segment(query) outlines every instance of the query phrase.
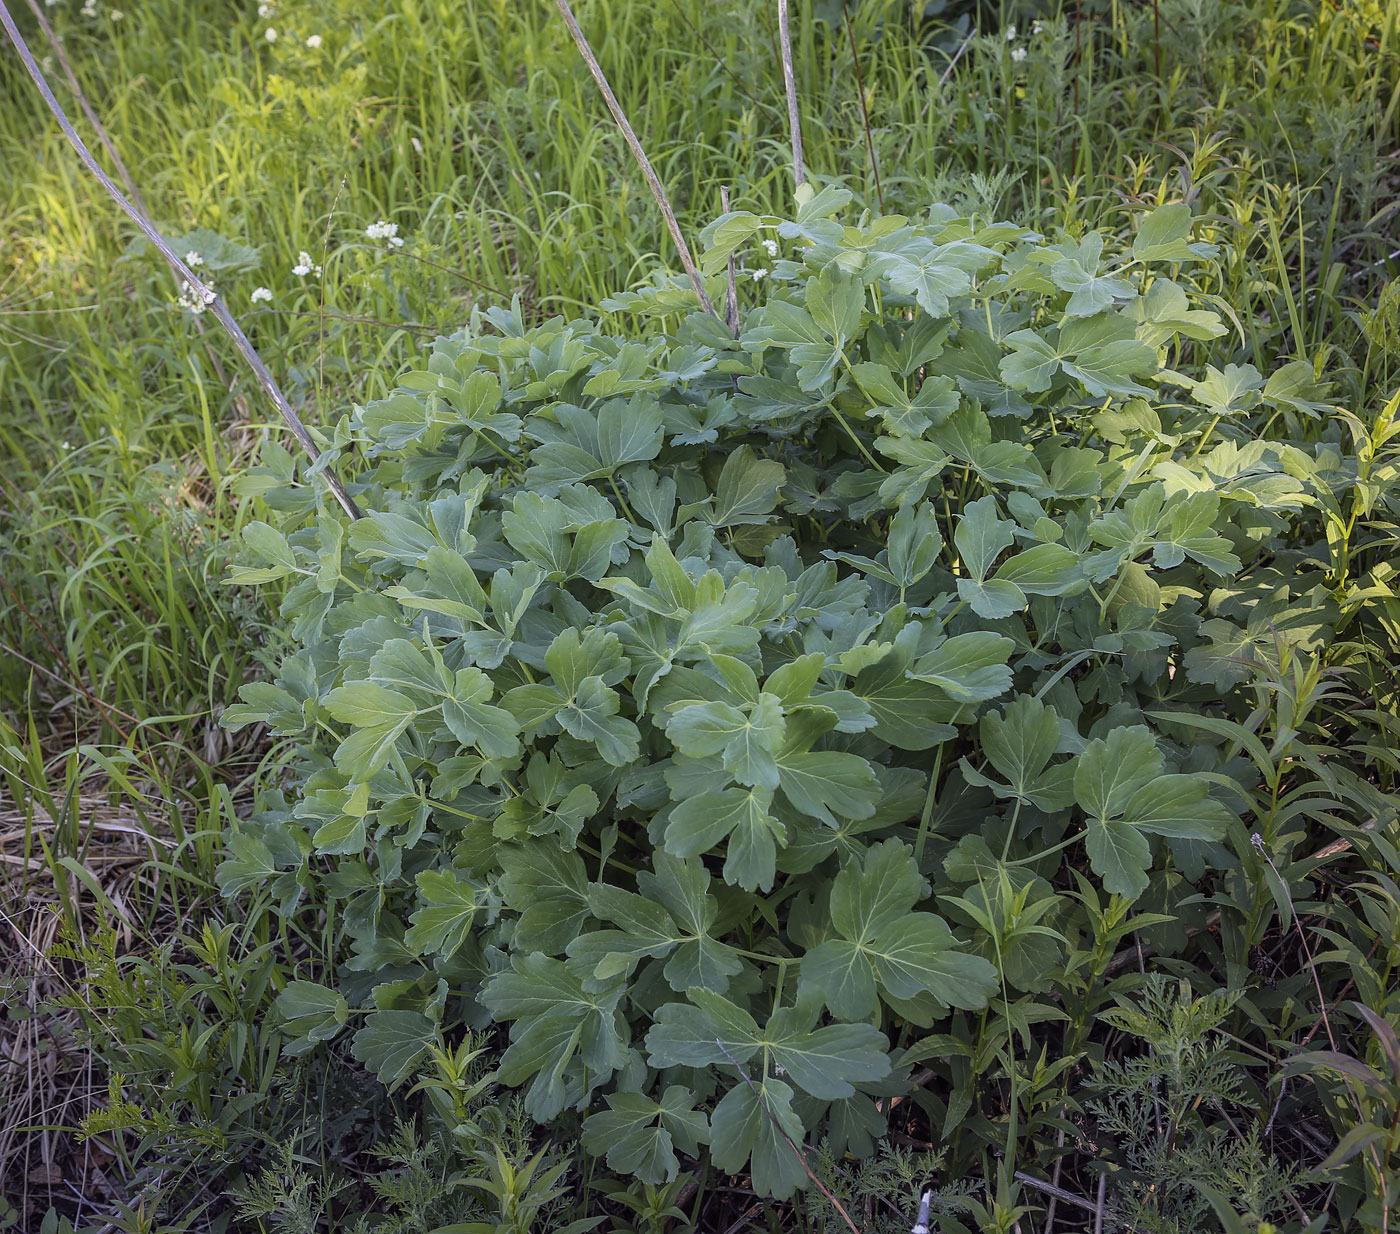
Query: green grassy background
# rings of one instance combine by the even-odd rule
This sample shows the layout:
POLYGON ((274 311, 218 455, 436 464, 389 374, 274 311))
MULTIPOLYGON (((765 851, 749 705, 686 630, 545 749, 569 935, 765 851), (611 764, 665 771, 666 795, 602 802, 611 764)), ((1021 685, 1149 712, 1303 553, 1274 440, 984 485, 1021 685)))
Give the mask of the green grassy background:
MULTIPOLYGON (((42 941, 43 905, 89 903, 103 901, 131 948, 194 912, 220 913, 211 882, 221 824, 276 754, 222 733, 217 716, 276 640, 266 599, 221 583, 232 533, 252 514, 235 481, 265 441, 287 440, 214 322, 179 312, 171 278, 82 169, 9 52, 0 56, 0 741, 1 805, 18 937, 42 941)), ((158 225, 173 237, 207 229, 210 265, 248 245, 247 267, 214 270, 220 289, 304 417, 311 423, 385 392, 427 339, 518 293, 530 314, 577 313, 673 259, 658 214, 548 0, 281 0, 264 19, 251 0, 116 0, 85 14, 78 0, 44 8, 158 225), (398 224, 404 247, 389 249, 364 234, 380 218, 398 224), (303 250, 325 269, 318 279, 291 272, 303 250)), ((907 0, 851 0, 849 30, 839 1, 819 0, 794 28, 796 70, 810 172, 850 186, 872 211, 908 212, 948 199, 1050 230, 1123 229, 1146 206, 1186 197, 1224 254, 1202 290, 1238 322, 1226 357, 1261 368, 1302 357, 1338 382, 1338 400, 1364 416, 1400 383, 1400 9, 1384 0, 1187 0, 940 6, 941 23, 907 0)), ((577 14, 691 236, 718 211, 721 185, 739 208, 784 211, 792 191, 772 5, 742 0, 580 0, 577 14)), ((79 111, 28 11, 19 19, 71 115, 79 111)), ((12 1105, 6 1128, 44 1112, 12 1105)))
MULTIPOLYGON (((518 291, 532 311, 577 313, 671 256, 657 214, 551 4, 285 0, 266 18, 211 0, 139 0, 86 18, 73 0, 50 10, 80 77, 161 228, 177 236, 201 227, 258 250, 257 267, 218 282, 309 420, 383 391, 421 340, 518 291), (379 253, 363 229, 381 217, 398 223, 407 245, 379 253), (303 249, 326 269, 319 281, 290 274, 303 249), (274 291, 270 307, 248 299, 258 285, 274 291)), ((948 73, 959 34, 916 28, 902 0, 854 5, 852 27, 888 211, 959 196, 1043 227, 1121 227, 1140 205, 1187 194, 1217 226, 1228 255, 1216 293, 1244 323, 1240 357, 1263 366, 1303 356, 1341 374, 1353 399, 1384 383, 1356 320, 1386 272, 1387 238, 1398 234, 1396 15, 1383 4, 1164 4, 1158 42, 1151 6, 1086 5, 1079 24, 1046 14, 1040 35, 1003 36, 1018 15, 974 10, 966 20, 985 29, 948 73)), ((226 483, 266 430, 269 413, 223 341, 177 310, 168 273, 131 250, 132 228, 93 186, 9 57, 0 80, 0 236, 4 236, 0 321, 0 443, 6 513, 5 696, 42 712, 41 724, 112 737, 114 710, 139 718, 204 713, 230 699, 258 647, 257 613, 215 583, 220 545, 239 517, 226 483)), ((579 8, 603 64, 691 234, 717 212, 721 184, 741 208, 781 208, 791 189, 769 6, 723 1, 700 6, 596 0, 579 8)), ((795 49, 809 166, 875 202, 851 47, 836 4, 800 26, 795 49)))

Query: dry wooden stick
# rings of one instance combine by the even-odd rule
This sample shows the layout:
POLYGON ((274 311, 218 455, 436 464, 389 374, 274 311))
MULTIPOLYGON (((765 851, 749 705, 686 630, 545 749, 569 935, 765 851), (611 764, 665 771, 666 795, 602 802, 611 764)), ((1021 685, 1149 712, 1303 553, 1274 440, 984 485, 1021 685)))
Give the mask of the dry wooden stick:
MULTIPOLYGON (((980 32, 975 27, 958 48, 938 80, 939 87, 945 84, 964 53, 980 32)), ((905 139, 891 161, 892 165, 898 166, 902 164, 904 156, 912 140, 912 131, 907 134, 905 139)), ((934 100, 933 92, 931 90, 919 117, 919 123, 922 123, 927 116, 934 100)))
POLYGON ((1016 1171, 1014 1175, 1015 1179, 1040 1191, 1056 1199, 1090 1210, 1095 1211, 1097 1207, 1094 1202, 1085 1199, 1055 1185, 1021 1171, 1016 1171))
MULTIPOLYGON (((319 451, 306 428, 283 394, 269 371, 220 296, 203 283, 161 236, 148 216, 123 193, 100 166, 64 112, 19 30, 5 0, 0 0, 0 21, 49 109, 83 162, 105 190, 163 256, 174 274, 188 285, 225 329, 288 426, 313 462, 319 459, 319 451)), ((328 467, 321 471, 327 486, 350 518, 361 518, 361 511, 346 491, 338 476, 328 467)))
POLYGON ((800 188, 806 181, 800 118, 797 99, 792 57, 789 25, 788 0, 778 0, 779 41, 788 111, 795 183, 800 188))
POLYGON ((592 49, 577 22, 567 0, 555 1, 611 113, 641 170, 662 213, 681 261, 703 308, 713 316, 720 318, 706 292, 693 256, 662 185, 612 90, 592 49))
MULTIPOLYGON (((62 43, 45 18, 38 0, 28 0, 28 4, 40 26, 66 76, 70 89, 120 176, 130 198, 143 213, 150 215, 150 211, 100 119, 91 105, 74 72, 64 50, 62 43)), ((233 384, 228 378, 214 348, 205 340, 204 349, 217 380, 232 392, 233 384)), ((205 334, 204 323, 196 317, 193 323, 202 340, 205 334)), ((246 410, 246 401, 235 394, 235 404, 246 410)))
POLYGON ((28 0, 28 5, 35 19, 50 45, 76 99, 121 178, 132 201, 145 213, 146 207, 137 187, 103 125, 88 101, 77 79, 60 41, 47 21, 39 0, 28 0))
MULTIPOLYGON (((731 253, 727 263, 727 275, 725 313, 725 322, 736 341, 740 336, 738 313, 735 259, 731 253)), ((720 186, 721 212, 728 214, 730 207, 730 200, 728 186, 720 186)))

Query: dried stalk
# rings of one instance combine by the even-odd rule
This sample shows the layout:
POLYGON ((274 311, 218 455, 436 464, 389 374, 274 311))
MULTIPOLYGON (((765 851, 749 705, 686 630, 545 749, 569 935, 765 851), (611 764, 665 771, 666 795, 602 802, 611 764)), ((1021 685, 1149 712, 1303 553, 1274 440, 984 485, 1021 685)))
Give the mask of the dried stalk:
POLYGON ((1021 1171, 1016 1171, 1014 1175, 1015 1179, 1056 1199, 1093 1211, 1097 1208, 1096 1204, 1062 1188, 1021 1171))
POLYGON ((864 132, 880 213, 884 214, 886 209, 866 101, 860 60, 854 36, 847 0, 841 0, 844 22, 852 55, 864 132))
MULTIPOLYGON (((740 336, 738 313, 735 259, 731 253, 727 263, 727 281, 726 288, 725 321, 732 336, 737 340, 740 336)), ((720 186, 721 213, 729 213, 730 201, 728 186, 720 186)))
POLYGON ((50 45, 58 62, 81 109, 94 130, 121 178, 132 201, 144 212, 149 213, 134 181, 116 150, 105 128, 89 103, 78 81, 59 39, 46 19, 39 0, 28 0, 28 5, 35 19, 50 45))
POLYGON ((800 188, 806 181, 800 118, 797 99, 791 47, 788 10, 788 0, 778 0, 779 41, 788 111, 795 183, 800 188))
MULTIPOLYGON (((83 162, 105 190, 163 256, 174 274, 188 285, 225 329, 252 370, 258 381, 312 461, 319 460, 319 451, 306 428, 283 394, 269 371, 220 296, 204 284, 160 235, 148 216, 126 197, 97 162, 60 105, 21 34, 4 0, 0 0, 0 21, 49 109, 83 162)), ((351 518, 361 518, 361 511, 345 490, 338 476, 328 467, 320 472, 336 500, 351 518)))
MULTIPOLYGON (((979 32, 975 26, 965 40, 961 43, 936 84, 941 88, 948 80, 959 61, 979 32)), ((896 166, 901 165, 912 140, 912 127, 890 162, 896 166)), ((924 106, 920 112, 919 123, 923 123, 931 109, 935 96, 931 90, 924 106)))
MULTIPOLYGON (((143 213, 149 215, 150 211, 100 119, 91 105, 74 72, 64 50, 62 43, 45 18, 38 0, 28 0, 28 4, 64 72, 71 91, 119 174, 130 198, 143 213)), ((232 391, 233 387, 214 348, 205 339, 202 345, 217 380, 232 391)), ((203 322, 196 318, 194 323, 197 333, 204 339, 205 329, 203 322)), ((246 411, 246 402, 235 394, 235 404, 246 411)))
POLYGON ((703 308, 718 319, 718 315, 707 295, 693 256, 663 187, 613 92, 592 49, 577 22, 567 0, 555 1, 611 113, 640 168, 663 215, 681 261, 703 308))

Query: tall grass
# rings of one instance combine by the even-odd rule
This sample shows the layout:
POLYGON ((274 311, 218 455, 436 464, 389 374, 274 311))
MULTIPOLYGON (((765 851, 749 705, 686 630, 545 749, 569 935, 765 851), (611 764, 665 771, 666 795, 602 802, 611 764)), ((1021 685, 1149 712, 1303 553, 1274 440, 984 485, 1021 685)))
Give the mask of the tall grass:
MULTIPOLYGON (((85 18, 75 0, 51 11, 80 78, 162 226, 178 235, 200 226, 260 250, 259 266, 225 286, 264 350, 312 416, 381 392, 427 331, 454 327, 474 305, 520 293, 534 312, 582 312, 669 251, 661 222, 550 3, 286 0, 266 20, 214 0, 141 0, 85 18), (410 244, 389 254, 372 252, 363 228, 380 217, 399 223, 410 244), (326 269, 319 281, 289 273, 303 249, 326 269), (247 299, 259 284, 275 292, 270 308, 247 299)), ((1249 322, 1243 359, 1323 358, 1359 386, 1368 359, 1352 311, 1373 291, 1397 225, 1400 17, 1380 0, 1339 5, 1166 3, 1158 47, 1150 9, 1112 3, 1036 18, 1029 8, 971 11, 967 23, 983 27, 950 75, 947 62, 962 36, 912 26, 904 0, 868 0, 851 8, 876 161, 886 172, 888 209, 905 212, 950 195, 1048 227, 1123 227, 1145 205, 1184 193, 1218 224, 1229 280, 1212 288, 1249 322)), ((44 702, 74 694, 85 723, 107 720, 87 693, 138 716, 217 707, 251 666, 247 620, 215 593, 218 546, 239 519, 223 483, 266 429, 267 412, 222 346, 169 307, 174 293, 159 263, 130 254, 130 230, 92 187, 10 59, 0 65, 0 228, 7 267, 0 296, 0 429, 7 520, 6 694, 44 702)), ((778 209, 789 191, 783 102, 770 7, 726 0, 706 5, 595 0, 579 9, 605 69, 692 233, 717 212, 721 184, 741 208, 778 209)), ((794 52, 810 167, 875 201, 850 44, 839 24, 799 22, 794 52)))

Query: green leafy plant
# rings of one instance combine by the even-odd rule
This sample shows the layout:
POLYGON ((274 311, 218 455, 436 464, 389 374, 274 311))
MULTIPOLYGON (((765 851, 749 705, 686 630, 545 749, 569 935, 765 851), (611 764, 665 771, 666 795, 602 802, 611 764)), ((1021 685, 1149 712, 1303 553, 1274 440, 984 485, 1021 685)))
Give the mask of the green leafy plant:
MULTIPOLYGON (((1340 1026, 1349 994, 1384 1011, 1398 961, 1392 790, 1395 776, 1394 416, 1372 414, 1396 380, 1394 273, 1385 151, 1394 148, 1396 11, 1376 0, 1316 12, 1283 3, 1174 6, 1159 37, 1155 5, 1012 11, 1019 33, 965 17, 966 6, 878 4, 816 5, 793 50, 810 160, 870 194, 877 164, 894 211, 947 197, 962 215, 1008 214, 1032 226, 1131 233, 1139 209, 1180 197, 1203 221, 1222 261, 1166 266, 1188 323, 1162 356, 1220 415, 1206 445, 1292 442, 1323 469, 1283 531, 1254 538, 1240 578, 1209 587, 1198 601, 1220 695, 1171 698, 1237 731, 1159 723, 1168 765, 1229 776, 1211 787, 1247 820, 1229 839, 1240 866, 1202 879, 1159 850, 1140 901, 1107 892, 1081 847, 1023 827, 982 851, 967 837, 1021 799, 985 800, 965 770, 1013 783, 983 759, 980 729, 931 746, 922 769, 936 780, 924 829, 904 828, 934 896, 923 902, 999 972, 1000 998, 925 1028, 886 1014, 901 1062, 923 1062, 911 1100, 886 1098, 895 1132, 944 1142, 952 1177, 990 1177, 992 1151, 1032 1171, 1064 1133, 1083 1059, 1118 1048, 1096 1014, 1135 983, 1143 954, 1207 988, 1249 988, 1229 1027, 1272 1055, 1319 1046, 1319 997, 1340 1026), (1265 401, 1325 372, 1339 380, 1341 409, 1265 401), (857 90, 873 124, 868 165, 850 141, 857 90), (1316 989, 1289 932, 1318 945, 1316 989), (1239 330, 1215 337, 1208 306, 1239 330), (1240 840, 1267 835, 1268 863, 1240 840)), ((23 174, 4 182, 14 276, 0 291, 5 448, 3 730, 24 753, 9 792, 26 825, 5 856, 26 905, 49 877, 66 916, 79 916, 86 892, 65 861, 112 870, 88 802, 42 791, 45 773, 106 753, 94 792, 116 794, 129 745, 140 829, 176 842, 114 895, 157 976, 132 1006, 94 1026, 51 1079, 75 1121, 110 1068, 125 1076, 109 1141, 215 1192, 223 1175, 186 1097, 218 1108, 259 1084, 221 1055, 252 1036, 256 1062, 276 1047, 276 1018, 238 999, 232 1016, 195 988, 164 993, 170 920, 201 920, 234 784, 266 747, 213 733, 215 715, 277 637, 264 612, 281 595, 218 594, 226 538, 266 492, 270 521, 289 532, 305 504, 291 459, 269 444, 263 475, 237 478, 250 442, 245 391, 221 385, 221 344, 170 317, 171 287, 146 263, 117 261, 127 238, 83 198, 16 60, 0 135, 23 174), (207 1048, 195 1058, 167 1033, 187 1026, 207 1048), (30 839, 41 808, 59 825, 30 839), (70 1091, 69 1067, 94 1077, 70 1091)), ((203 226, 258 242, 274 304, 249 313, 248 326, 295 400, 322 408, 375 399, 396 380, 402 333, 456 328, 474 300, 523 289, 522 320, 590 308, 665 237, 604 132, 583 66, 558 51, 550 6, 394 6, 282 0, 270 20, 226 22, 212 5, 148 0, 119 22, 70 4, 49 11, 76 70, 158 214, 221 260, 203 226), (389 202, 409 244, 400 253, 364 244, 389 202), (468 108, 484 123, 449 152, 438 140, 468 108)), ((738 184, 753 210, 786 209, 786 153, 772 138, 783 107, 760 6, 604 3, 598 51, 638 131, 687 135, 663 167, 687 230, 712 207, 714 183, 738 184)), ((313 976, 287 998, 306 1056, 294 1063, 337 1146, 360 1101, 380 1110, 384 1094, 339 1072, 375 980, 415 964, 392 951, 326 978, 342 944, 338 857, 303 859, 297 835, 273 825, 288 805, 273 799, 253 827, 232 834, 246 890, 309 924, 274 949, 286 963, 262 993, 313 976)), ((466 980, 441 1007, 420 988, 433 1033, 410 1013, 371 1058, 398 1066, 392 1046, 423 1053, 402 1074, 448 1123, 488 1122, 513 1159, 528 1160, 510 1100, 478 1110, 467 1095, 488 1071, 463 1056, 462 1016, 485 1028, 466 980)), ((78 1223, 92 1212, 56 1174, 49 1136, 28 1138, 51 1172, 48 1198, 26 1185, 24 1094, 38 1108, 24 1048, 11 1048, 0 1188, 27 1229, 53 1200, 78 1223)), ((1282 1083, 1274 1150, 1321 1161, 1359 1117, 1322 1084, 1282 1083)), ((235 1173, 242 1149, 289 1135, 280 1102, 252 1100, 225 1116, 235 1173)), ((1082 733, 1105 713, 1101 690, 1123 660, 1110 653, 1054 666, 1090 702, 1073 720, 1082 733)), ((1374 1185, 1367 1150, 1328 1172, 1343 1224, 1374 1185)), ((742 299, 768 290, 769 255, 752 243, 738 251, 742 299)), ((861 516, 874 548, 796 537, 805 559, 825 547, 875 560, 886 526, 861 516)), ((458 897, 432 903, 445 947, 472 931, 458 897)), ((748 443, 788 469, 779 518, 790 517, 798 450, 748 443)), ((1202 446, 1174 405, 1165 422, 1182 457, 1202 446)), ((385 901, 404 927, 418 908, 410 880, 385 901)), ((155 1229, 157 1202, 144 1195, 118 1226, 155 1229)), ((1064 289, 1093 298, 1120 276, 1107 269, 1064 289)), ((935 513, 944 537, 977 491, 935 513)), ((838 408, 877 456, 848 395, 838 408)), ((9 944, 24 974, 35 954, 17 934, 9 944)), ((146 1176, 121 1153, 128 1196, 146 1176)), ((723 902, 722 850, 705 859, 723 902)), ((1161 282, 1136 284, 1163 303, 1178 298, 1161 282)), ((1361 1026, 1336 1049, 1364 1055, 1361 1026)), ((625 316, 603 332, 641 333, 625 316)))
POLYGON ((1097 1068, 1087 1109, 1095 1117, 1098 1133, 1112 1139, 1119 1158, 1112 1197, 1119 1225, 1147 1230, 1199 1229, 1212 1211, 1211 1191, 1227 1196, 1253 1225, 1284 1217, 1303 1180, 1303 1170, 1276 1161, 1264 1148, 1242 1061, 1222 1029, 1240 995, 1221 992, 1195 998, 1189 986, 1154 974, 1136 999, 1123 999, 1101 1018, 1143 1044, 1147 1052, 1121 1061, 1108 1061, 1097 1068))
POLYGON ((1339 1168, 1355 1162, 1345 1184, 1360 1200, 1355 1217, 1367 1229, 1386 1229, 1400 1182, 1400 1067, 1400 1039, 1390 1021, 1362 1003, 1351 1003, 1351 1007, 1373 1035, 1373 1043, 1381 1065, 1373 1068, 1367 1061, 1337 1049, 1304 1051, 1290 1057, 1287 1074, 1309 1075, 1324 1093, 1324 1104, 1340 1131, 1337 1146, 1319 1166, 1319 1174, 1330 1179, 1339 1168))
POLYGON ((227 1227, 227 1214, 208 1192, 211 1177, 238 1185, 268 1159, 268 1145, 300 1143, 314 1133, 321 1173, 314 1178, 304 1167, 297 1179, 274 1170, 262 1179, 281 1178, 292 1188, 285 1214, 315 1213, 345 1184, 346 1162, 359 1154, 358 1140, 373 1136, 390 1118, 382 1088, 364 1093, 363 1074, 351 1059, 330 1054, 307 1060, 270 1021, 274 983, 287 984, 274 953, 282 942, 254 944, 258 922, 205 924, 196 935, 177 934, 141 953, 121 954, 116 929, 103 924, 86 940, 66 926, 47 954, 48 961, 76 974, 68 991, 53 998, 49 1007, 76 1011, 90 1051, 106 1072, 106 1097, 82 1117, 76 1136, 110 1154, 130 1190, 128 1199, 110 1219, 118 1229, 137 1231, 227 1227))
MULTIPOLYGON (((788 249, 735 339, 672 281, 615 297, 603 307, 654 322, 640 340, 494 309, 436 347, 429 366, 337 426, 329 455, 361 458, 362 520, 345 526, 303 486, 280 490, 276 508, 315 516, 303 531, 250 523, 246 543, 266 565, 234 573, 243 582, 294 580, 283 610, 302 646, 225 717, 301 739, 304 770, 295 802, 234 834, 219 880, 227 893, 267 883, 289 909, 306 892, 334 902, 354 943, 338 993, 295 982, 278 1000, 290 1034, 325 1040, 359 1014, 355 1053, 393 1085, 430 1049, 438 1023, 511 1026, 499 1073, 539 1122, 584 1112, 584 1144, 657 1184, 707 1144, 716 1166, 782 1196, 805 1179, 787 1142, 824 1127, 839 1149, 861 1143, 885 1121, 872 1098, 903 1090, 907 1069, 891 1036, 985 1006, 1019 978, 1011 937, 983 956, 930 899, 931 884, 983 884, 988 869, 1015 869, 1022 913, 1038 856, 1080 852, 1105 891, 1129 901, 1145 894, 1150 869, 1177 870, 1175 898, 1211 867, 1231 867, 1232 780, 1168 737, 1160 722, 1219 698, 1244 623, 1202 613, 1202 598, 1287 538, 1319 469, 1300 448, 1214 437, 1235 411, 1237 376, 1185 377, 1162 363, 1224 328, 1162 270, 1210 258, 1182 204, 1145 215, 1130 248, 1114 255, 1099 234, 1057 240, 936 207, 925 220, 834 221, 849 195, 828 188, 802 198, 795 219, 727 214, 708 231, 707 271, 762 238, 788 249)), ((1250 396, 1290 414, 1313 414, 1314 386, 1275 376, 1250 396)), ((1026 931, 1025 938, 1059 956, 1054 931, 1026 931)))

